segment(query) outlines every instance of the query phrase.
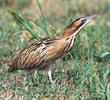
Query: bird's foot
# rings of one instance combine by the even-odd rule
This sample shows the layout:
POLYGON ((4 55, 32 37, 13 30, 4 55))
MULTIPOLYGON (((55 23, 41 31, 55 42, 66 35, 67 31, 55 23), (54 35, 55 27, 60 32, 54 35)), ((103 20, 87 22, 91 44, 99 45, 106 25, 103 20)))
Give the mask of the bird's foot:
POLYGON ((54 84, 56 83, 52 80, 50 80, 52 84, 54 84))

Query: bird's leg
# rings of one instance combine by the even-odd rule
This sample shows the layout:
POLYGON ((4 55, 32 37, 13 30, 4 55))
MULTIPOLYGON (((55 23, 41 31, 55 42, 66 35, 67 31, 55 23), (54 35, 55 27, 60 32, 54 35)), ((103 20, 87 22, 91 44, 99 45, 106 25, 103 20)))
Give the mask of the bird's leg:
POLYGON ((52 74, 51 76, 52 69, 52 65, 50 65, 48 69, 48 73, 49 79, 50 79, 52 84, 55 82, 52 80, 52 74))

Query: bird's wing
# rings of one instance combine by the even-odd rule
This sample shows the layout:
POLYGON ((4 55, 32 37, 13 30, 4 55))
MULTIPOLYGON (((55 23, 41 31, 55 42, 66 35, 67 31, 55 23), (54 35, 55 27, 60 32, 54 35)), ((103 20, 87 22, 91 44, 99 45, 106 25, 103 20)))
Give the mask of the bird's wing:
POLYGON ((46 48, 50 48, 50 45, 53 44, 56 39, 51 38, 53 39, 45 38, 44 39, 37 41, 29 45, 21 51, 15 59, 13 63, 11 65, 9 69, 9 72, 19 69, 22 70, 27 69, 31 69, 36 67, 37 68, 42 62, 43 64, 43 62, 45 59, 47 55, 48 57, 47 53, 46 48))

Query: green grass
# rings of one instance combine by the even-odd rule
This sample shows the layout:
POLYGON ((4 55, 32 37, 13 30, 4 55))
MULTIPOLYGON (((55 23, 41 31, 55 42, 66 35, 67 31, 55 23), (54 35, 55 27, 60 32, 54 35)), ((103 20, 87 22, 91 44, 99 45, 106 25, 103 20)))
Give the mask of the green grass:
MULTIPOLYGON (((54 8, 55 11, 52 10, 53 8, 45 13, 43 10, 45 5, 40 5, 42 12, 41 17, 34 20, 31 20, 35 14, 31 15, 31 19, 28 19, 24 13, 24 7, 29 13, 29 4, 23 6, 22 2, 19 1, 20 9, 18 5, 18 9, 13 11, 20 11, 16 12, 17 16, 17 20, 8 13, 6 8, 2 6, 0 8, 3 10, 0 10, 0 67, 0 99, 17 99, 36 100, 34 99, 41 100, 110 100, 110 17, 109 19, 110 14, 109 9, 108 2, 92 1, 88 0, 86 3, 81 0, 77 1, 69 0, 70 1, 63 0, 59 1, 57 0, 52 3, 56 3, 57 7, 54 8), (66 55, 65 60, 61 59, 57 60, 53 65, 53 69, 52 76, 56 84, 51 84, 48 76, 44 75, 44 71, 36 72, 31 75, 27 77, 25 71, 18 71, 9 74, 4 72, 8 71, 7 70, 9 65, 20 51, 25 47, 30 40, 31 37, 24 35, 23 32, 24 30, 28 30, 32 36, 37 39, 44 37, 50 37, 54 36, 60 37, 62 33, 64 28, 67 26, 70 21, 80 17, 90 15, 98 12, 99 15, 81 31, 76 41, 73 49, 71 49, 67 56, 66 55), (49 28, 50 23, 55 28, 55 32, 49 28), (20 21, 17 15, 20 15, 22 19, 20 21), (51 16, 51 12, 56 14, 51 16), (59 10, 55 9, 59 6, 59 10), (16 22, 19 23, 21 22, 21 24, 16 24, 16 22), (21 7, 23 8, 20 12, 21 7)), ((3 3, 3 5, 7 5, 6 0, 3 3)), ((10 3, 8 5, 10 8, 10 3)))

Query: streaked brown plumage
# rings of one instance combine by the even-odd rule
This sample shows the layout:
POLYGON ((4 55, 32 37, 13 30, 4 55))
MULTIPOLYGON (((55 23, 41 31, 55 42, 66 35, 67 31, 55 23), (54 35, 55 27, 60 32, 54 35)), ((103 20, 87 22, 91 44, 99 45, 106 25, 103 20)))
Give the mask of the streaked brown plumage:
POLYGON ((48 68, 49 76, 49 77, 51 80, 51 82, 53 82, 51 76, 51 65, 53 62, 54 61, 59 58, 64 54, 68 52, 70 48, 72 48, 73 45, 76 37, 79 32, 87 23, 97 15, 91 15, 93 16, 83 17, 78 19, 73 22, 67 27, 62 36, 60 39, 50 38, 45 38, 41 40, 39 40, 29 45, 22 50, 18 55, 10 66, 8 70, 8 72, 12 72, 16 70, 27 70, 31 71, 32 69, 36 70, 34 69, 43 69, 48 68))

